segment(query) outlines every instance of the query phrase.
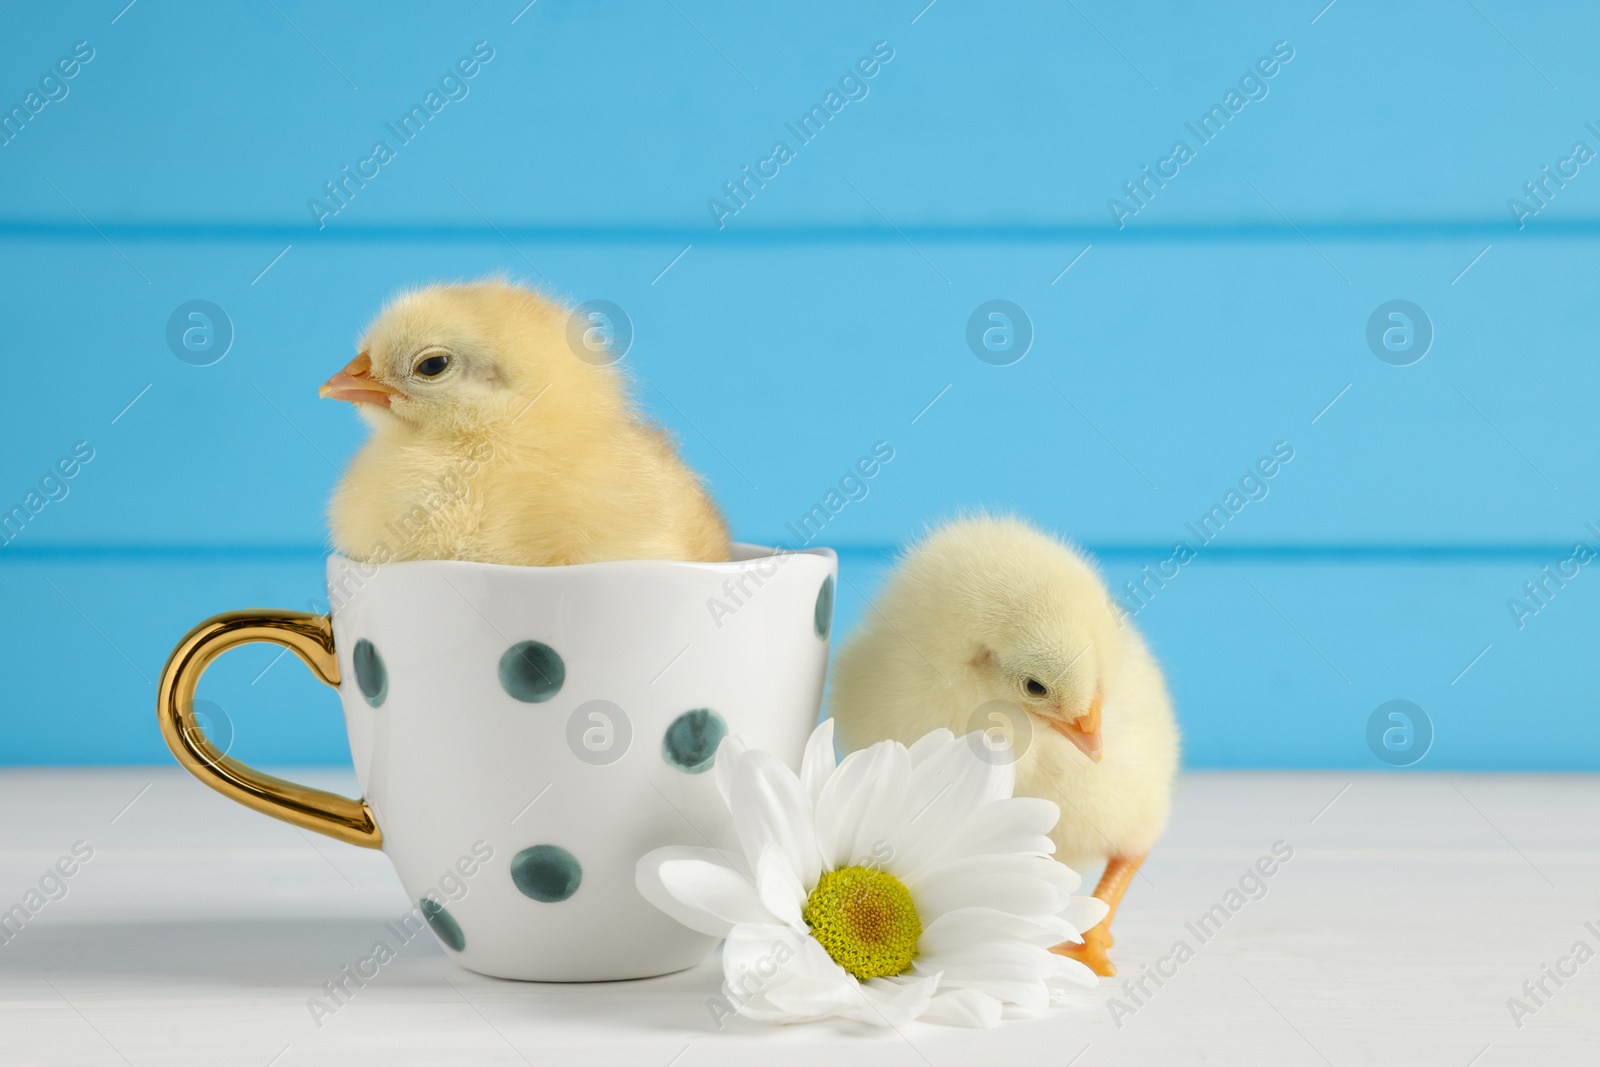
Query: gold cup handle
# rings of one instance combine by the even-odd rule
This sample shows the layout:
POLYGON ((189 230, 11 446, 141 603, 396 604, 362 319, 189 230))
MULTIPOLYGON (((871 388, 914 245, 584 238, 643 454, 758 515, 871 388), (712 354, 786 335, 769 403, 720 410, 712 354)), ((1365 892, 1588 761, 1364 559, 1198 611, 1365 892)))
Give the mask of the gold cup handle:
POLYGON ((239 645, 258 641, 280 645, 292 651, 324 683, 336 687, 341 683, 330 616, 268 609, 221 613, 199 624, 176 646, 161 675, 157 711, 163 737, 180 763, 198 779, 235 801, 296 826, 363 847, 382 848, 382 835, 367 803, 263 774, 219 751, 195 722, 194 700, 200 676, 218 655, 239 645))

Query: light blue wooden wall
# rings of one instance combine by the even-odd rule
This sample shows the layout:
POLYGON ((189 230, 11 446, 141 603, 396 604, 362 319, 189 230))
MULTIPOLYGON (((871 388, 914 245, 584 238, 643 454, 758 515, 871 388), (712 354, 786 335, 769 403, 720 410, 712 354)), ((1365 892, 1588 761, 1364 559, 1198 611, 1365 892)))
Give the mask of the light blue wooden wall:
MULTIPOLYGON (((405 285, 505 271, 573 300, 610 299, 631 315, 643 401, 708 476, 742 539, 777 540, 874 441, 890 441, 896 457, 822 537, 845 550, 839 629, 856 619, 892 548, 927 522, 976 505, 1019 511, 1097 550, 1114 585, 1140 577, 1278 441, 1295 457, 1136 617, 1170 668, 1194 766, 1378 767, 1365 728, 1380 703, 1407 698, 1427 711, 1437 736, 1420 768, 1600 768, 1594 660, 1600 581, 1586 565, 1519 628, 1506 604, 1584 541, 1600 549, 1594 426, 1600 167, 1574 164, 1536 203, 1522 189, 1585 144, 1600 152, 1599 10, 1579 3, 1242 4, 827 3, 774 7, 700 2, 337 5, 112 1, 19 9, 0 36, 0 107, 11 109, 80 41, 94 53, 0 148, 0 337, 5 375, 0 433, 0 506, 16 505, 78 441, 95 455, 0 551, 1 763, 163 762, 151 685, 172 642, 204 614, 252 605, 305 606, 319 595, 323 501, 362 433, 351 411, 315 396, 383 299, 405 285), (1025 359, 1004 368, 979 361, 965 342, 968 316, 991 298, 1022 306, 1036 335, 1025 359), (176 359, 164 336, 174 308, 198 298, 223 307, 236 334, 226 358, 201 368, 176 359), (1420 363, 1393 367, 1367 347, 1368 317, 1393 298, 1423 307, 1436 336, 1420 363), (479 41, 492 57, 408 145, 387 130, 479 41), (878 45, 894 54, 808 145, 787 130, 878 45), (1106 202, 1182 138, 1195 155, 1119 229, 1106 202), (320 228, 306 202, 383 138, 396 154, 320 228), (795 156, 719 229, 706 202, 783 139, 795 156), (1188 131, 1276 46, 1287 55, 1210 144, 1188 131)), ((203 692, 233 718, 237 753, 262 762, 339 762, 346 757, 336 702, 290 664, 249 649, 213 671, 203 692)))

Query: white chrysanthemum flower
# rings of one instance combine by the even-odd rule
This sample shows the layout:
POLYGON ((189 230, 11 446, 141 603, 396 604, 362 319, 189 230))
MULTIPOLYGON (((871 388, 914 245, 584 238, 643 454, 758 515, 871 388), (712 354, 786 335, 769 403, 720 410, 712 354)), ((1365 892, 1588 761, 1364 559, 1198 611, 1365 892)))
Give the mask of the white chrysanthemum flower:
POLYGON ((676 846, 654 850, 639 861, 635 880, 646 899, 692 929, 727 939, 723 954, 725 1011, 757 1020, 791 1022, 838 1016, 893 1027, 917 1018, 973 1026, 994 1026, 1004 1014, 1035 1015, 1076 987, 1094 986, 1097 977, 1084 965, 1048 950, 1100 922, 1107 905, 1092 897, 1073 896, 1081 877, 1054 859, 1048 833, 1060 815, 1054 802, 1013 796, 1013 766, 983 759, 971 741, 937 729, 909 747, 888 740, 851 754, 835 767, 832 720, 821 723, 808 742, 799 778, 772 754, 749 749, 735 735, 722 740, 712 772, 739 842, 725 849, 676 846))

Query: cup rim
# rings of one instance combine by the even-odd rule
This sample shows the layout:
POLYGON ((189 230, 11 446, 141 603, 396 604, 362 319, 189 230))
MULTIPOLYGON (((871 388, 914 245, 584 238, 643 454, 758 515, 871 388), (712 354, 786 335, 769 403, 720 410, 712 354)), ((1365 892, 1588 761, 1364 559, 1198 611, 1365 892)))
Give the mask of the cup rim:
POLYGON ((352 559, 337 552, 329 553, 328 562, 355 568, 389 570, 401 568, 446 567, 457 569, 483 569, 514 573, 569 573, 607 569, 612 570, 644 567, 701 570, 717 573, 737 573, 770 560, 781 560, 789 556, 811 556, 837 565, 838 553, 827 545, 796 549, 735 541, 730 544, 735 558, 724 561, 704 561, 665 559, 626 559, 559 565, 523 565, 447 559, 418 559, 380 563, 352 559))

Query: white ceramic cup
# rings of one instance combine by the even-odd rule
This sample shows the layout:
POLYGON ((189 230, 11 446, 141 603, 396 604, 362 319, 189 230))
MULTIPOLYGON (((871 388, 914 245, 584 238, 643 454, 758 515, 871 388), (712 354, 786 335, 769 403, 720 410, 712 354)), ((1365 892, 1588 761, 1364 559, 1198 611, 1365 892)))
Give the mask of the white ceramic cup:
POLYGON ((827 548, 790 553, 737 544, 732 562, 622 561, 544 568, 443 561, 364 564, 332 556, 327 567, 331 617, 283 611, 234 612, 207 620, 180 642, 162 676, 159 710, 164 735, 181 762, 210 786, 258 810, 345 841, 385 850, 428 924, 463 966, 485 974, 524 980, 577 981, 638 978, 684 969, 702 960, 715 940, 685 928, 647 904, 634 887, 634 867, 642 854, 669 844, 708 845, 725 833, 709 771, 720 736, 731 731, 796 766, 821 707, 837 560, 827 548), (251 640, 287 645, 322 679, 340 690, 361 802, 265 776, 215 749, 194 719, 194 691, 203 670, 220 652, 251 640))

